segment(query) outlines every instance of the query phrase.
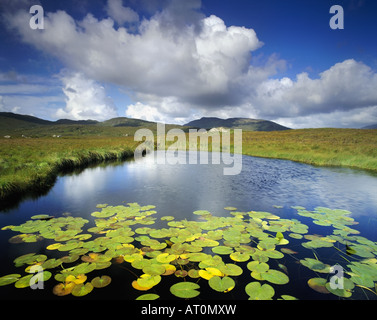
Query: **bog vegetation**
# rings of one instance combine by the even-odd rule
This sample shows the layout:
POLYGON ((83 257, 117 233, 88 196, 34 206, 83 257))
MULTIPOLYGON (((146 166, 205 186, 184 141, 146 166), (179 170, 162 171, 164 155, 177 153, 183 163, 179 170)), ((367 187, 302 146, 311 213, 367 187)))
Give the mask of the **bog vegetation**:
MULTIPOLYGON (((37 138, 0 138, 0 199, 28 192, 37 192, 41 190, 45 190, 53 184, 57 175, 67 169, 84 167, 90 164, 111 160, 123 160, 128 157, 132 157, 135 149, 140 142, 134 142, 132 134, 138 127, 131 127, 132 131, 129 135, 130 127, 104 127, 106 131, 101 131, 102 136, 96 136, 91 130, 92 126, 82 126, 82 132, 78 135, 55 138, 45 136, 37 138)), ((297 161, 315 165, 334 166, 344 166, 377 171, 377 130, 345 129, 303 129, 282 131, 262 132, 244 131, 242 147, 245 155, 285 159, 297 161)), ((211 151, 211 138, 209 138, 209 151, 211 151)), ((170 147, 168 142, 165 147, 170 147)), ((68 126, 62 126, 67 130, 68 126)), ((234 141, 232 135, 230 141, 234 141)))
POLYGON ((93 212, 94 224, 83 217, 36 215, 23 224, 6 226, 1 229, 16 232, 9 240, 14 246, 42 241, 45 246, 43 254, 31 251, 14 259, 15 268, 12 273, 0 276, 0 286, 11 285, 24 290, 40 281, 30 270, 38 266, 43 270, 43 281, 53 282, 52 295, 81 297, 106 287, 111 292, 113 281, 107 270, 111 265, 118 265, 135 276, 132 282, 122 284, 123 290, 140 292, 137 299, 151 300, 160 298, 166 299, 175 298, 189 299, 199 297, 209 299, 201 292, 208 290, 231 298, 230 292, 238 291, 238 295, 253 300, 283 299, 288 300, 301 298, 291 294, 290 283, 295 277, 286 266, 288 262, 294 260, 308 270, 308 278, 302 279, 313 291, 346 299, 362 293, 368 298, 376 298, 377 266, 377 243, 359 235, 359 231, 352 227, 357 224, 348 211, 317 207, 312 212, 302 207, 294 207, 299 217, 305 217, 308 225, 296 219, 285 219, 271 213, 255 211, 241 212, 232 207, 226 207, 230 214, 224 217, 218 217, 205 210, 198 210, 192 213, 199 218, 192 220, 177 220, 172 216, 163 216, 158 219, 165 223, 164 227, 152 227, 157 221, 155 207, 151 205, 142 206, 136 203, 112 206, 105 204, 97 205, 98 211, 93 212), (328 235, 324 236, 309 233, 311 222, 329 229, 328 235), (331 274, 331 267, 334 263, 345 271, 339 275, 331 274), (169 286, 169 295, 160 297, 162 286, 169 286), (332 255, 322 255, 322 249, 332 249, 332 255), (296 258, 299 245, 305 253, 296 258), (341 287, 334 287, 331 282, 342 283, 341 287), (238 281, 242 274, 244 281, 238 281))

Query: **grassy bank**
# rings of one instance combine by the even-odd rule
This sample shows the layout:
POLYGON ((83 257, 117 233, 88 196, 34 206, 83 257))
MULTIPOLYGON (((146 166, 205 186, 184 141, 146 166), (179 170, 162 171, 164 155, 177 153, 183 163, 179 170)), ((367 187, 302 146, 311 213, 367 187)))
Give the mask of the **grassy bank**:
POLYGON ((377 130, 345 129, 304 129, 300 130, 292 130, 277 132, 243 132, 243 154, 262 157, 285 159, 301 162, 314 165, 327 166, 343 166, 377 171, 377 130))
POLYGON ((31 139, 0 139, 0 199, 3 199, 32 191, 37 192, 50 187, 55 181, 58 174, 67 170, 71 170, 75 168, 86 167, 91 164, 114 160, 122 160, 133 155, 134 150, 138 143, 133 141, 133 137, 121 138, 95 138, 71 138, 67 139, 55 138, 31 139))
MULTIPOLYGON (((110 160, 124 159, 132 156, 135 149, 139 142, 133 141, 133 137, 101 137, 86 136, 82 137, 60 138, 45 138, 27 139, 23 138, 9 139, 0 138, 0 200, 29 192, 39 192, 52 186, 58 174, 64 171, 110 160)), ((377 171, 377 130, 337 129, 304 129, 272 132, 243 132, 243 154, 261 157, 286 159, 315 165, 330 166, 344 166, 377 171)))

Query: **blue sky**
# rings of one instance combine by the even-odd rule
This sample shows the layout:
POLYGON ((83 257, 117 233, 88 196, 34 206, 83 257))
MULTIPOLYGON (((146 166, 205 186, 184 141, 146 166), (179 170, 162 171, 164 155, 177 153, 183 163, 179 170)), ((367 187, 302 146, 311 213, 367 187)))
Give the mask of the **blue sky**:
POLYGON ((360 127, 377 122, 377 2, 373 0, 345 0, 341 1, 315 0, 260 1, 252 0, 221 1, 217 0, 38 0, 1 0, 0 7, 0 110, 32 115, 51 120, 62 118, 103 120, 118 116, 123 116, 181 124, 203 116, 264 118, 294 128, 317 127, 360 127), (38 3, 44 10, 44 30, 30 29, 30 7, 38 3), (331 5, 341 5, 344 11, 344 29, 331 30, 329 23, 332 16, 329 12, 331 5))

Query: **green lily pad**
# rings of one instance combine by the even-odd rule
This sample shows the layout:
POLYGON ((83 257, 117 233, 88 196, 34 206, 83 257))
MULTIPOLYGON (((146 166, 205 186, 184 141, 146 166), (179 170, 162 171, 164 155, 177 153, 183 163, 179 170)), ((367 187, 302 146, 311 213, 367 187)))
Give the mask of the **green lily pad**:
POLYGON ((210 212, 206 210, 196 210, 198 211, 194 211, 193 214, 198 215, 206 215, 210 214, 210 212))
POLYGON ((199 271, 200 270, 194 269, 190 269, 188 272, 188 276, 191 278, 195 279, 200 278, 199 271))
POLYGON ((96 288, 102 288, 110 284, 111 282, 111 277, 104 275, 100 277, 94 277, 96 278, 92 279, 91 284, 96 288))
POLYGON ((230 258, 234 261, 239 262, 244 262, 249 260, 250 259, 250 255, 246 253, 237 252, 233 252, 235 253, 230 254, 230 258))
POLYGON ((300 260, 300 263, 305 266, 314 271, 322 273, 329 273, 330 271, 330 266, 326 264, 325 264, 320 261, 316 259, 310 258, 307 258, 300 260))
POLYGON ((103 208, 103 210, 99 212, 98 211, 91 213, 92 216, 98 218, 107 218, 113 216, 116 212, 112 210, 106 210, 110 208, 103 208))
POLYGON ((234 250, 230 247, 226 246, 216 246, 218 247, 213 247, 212 250, 214 253, 222 255, 227 255, 233 253, 234 250))
POLYGON ((145 274, 154 275, 161 275, 166 272, 164 271, 166 270, 164 266, 160 264, 153 263, 151 264, 146 266, 142 269, 145 274))
POLYGON ((31 219, 36 220, 45 220, 53 218, 53 217, 46 214, 39 214, 41 215, 37 215, 31 216, 31 219))
POLYGON ((296 254, 299 253, 288 248, 281 248, 281 250, 283 253, 290 254, 296 254))
POLYGON ((164 216, 160 218, 161 220, 166 221, 171 221, 175 219, 175 217, 173 216, 164 216))
POLYGON ((21 266, 25 264, 29 264, 30 265, 45 261, 46 259, 47 261, 47 256, 42 254, 36 255, 38 254, 33 253, 29 253, 21 256, 15 259, 14 262, 15 266, 17 267, 21 266))
POLYGON ((223 292, 225 293, 231 291, 235 286, 235 281, 231 278, 226 276, 224 277, 215 276, 209 279, 209 286, 214 290, 219 292, 223 292))
POLYGON ((249 295, 249 299, 252 300, 271 300, 275 293, 274 289, 269 284, 265 284, 261 285, 260 282, 252 282, 248 284, 247 284, 245 288, 245 292, 249 295))
POLYGON ((72 254, 72 252, 69 254, 71 255, 65 256, 59 259, 60 261, 61 259, 62 263, 72 263, 78 260, 80 256, 76 254, 72 254))
POLYGON ((225 207, 224 209, 230 211, 234 211, 238 209, 234 207, 228 206, 229 207, 225 207))
POLYGON ((161 263, 169 263, 175 260, 176 260, 177 256, 173 254, 165 253, 161 253, 163 254, 159 254, 156 258, 157 261, 161 263))
POLYGON ((326 287, 327 280, 323 278, 312 278, 308 280, 308 283, 309 287, 316 291, 321 293, 328 294, 329 292, 326 287))
POLYGON ((201 287, 196 283, 186 281, 184 282, 180 282, 175 284, 170 287, 170 291, 173 295, 177 297, 186 299, 191 298, 193 298, 199 295, 200 293, 201 292, 197 291, 201 287))
POLYGON ((329 241, 318 239, 307 242, 303 243, 302 242, 302 246, 309 249, 325 247, 332 247, 333 245, 333 243, 329 241))
POLYGON ((11 274, 7 275, 0 277, 0 286, 3 286, 14 283, 14 282, 18 281, 21 276, 20 274, 11 274))
POLYGON ((191 253, 187 254, 188 261, 189 260, 195 262, 199 262, 204 260, 208 258, 209 256, 210 255, 203 253, 200 252, 196 253, 191 253))
POLYGON ((251 271, 255 271, 259 273, 261 273, 265 272, 269 270, 269 265, 266 263, 261 262, 257 261, 252 261, 247 264, 247 268, 251 271))
POLYGON ((145 294, 140 296, 137 298, 135 299, 138 300, 156 300, 160 298, 160 296, 156 294, 148 293, 150 294, 145 294))
POLYGON ((237 265, 233 264, 224 264, 226 265, 219 266, 218 269, 224 274, 228 276, 238 276, 242 274, 243 273, 243 269, 237 265))
POLYGON ((279 284, 281 285, 285 284, 289 282, 289 280, 288 276, 284 273, 280 271, 272 269, 270 269, 266 272, 261 274, 261 277, 265 280, 275 284, 279 284))
POLYGON ((75 267, 74 268, 74 273, 77 274, 84 274, 89 273, 96 269, 96 263, 91 263, 85 262, 80 264, 75 267))
POLYGON ((89 282, 86 283, 78 284, 73 287, 71 294, 74 296, 79 297, 84 296, 88 294, 94 289, 93 285, 89 282))
POLYGON ((64 245, 62 245, 57 248, 59 252, 60 251, 69 251, 77 248, 81 246, 81 242, 79 241, 74 241, 73 239, 73 241, 64 245))
POLYGON ((46 281, 52 276, 51 272, 47 271, 43 271, 40 277, 40 279, 38 275, 32 274, 27 275, 21 278, 16 282, 15 283, 15 287, 18 288, 23 288, 30 287, 30 285, 34 284, 33 281, 34 278, 36 283, 37 282, 41 280, 46 281))
POLYGON ((337 288, 333 289, 330 282, 326 283, 326 289, 333 294, 338 296, 347 298, 352 296, 352 289, 354 288, 355 284, 349 279, 343 277, 343 278, 338 279, 343 282, 343 288, 337 288))
POLYGON ((55 258, 47 260, 41 265, 43 269, 53 269, 57 267, 62 264, 62 261, 60 259, 56 259, 55 258))
POLYGON ((264 251, 264 254, 268 257, 274 259, 280 259, 284 257, 284 254, 282 252, 275 250, 268 250, 264 251))
POLYGON ((159 275, 142 274, 137 280, 137 282, 141 287, 150 288, 158 284, 161 280, 161 276, 159 275))
POLYGON ((352 280, 355 284, 363 286, 370 288, 374 288, 374 282, 377 281, 377 268, 376 264, 369 264, 353 261, 352 263, 347 265, 351 270, 352 271, 350 280, 352 280))

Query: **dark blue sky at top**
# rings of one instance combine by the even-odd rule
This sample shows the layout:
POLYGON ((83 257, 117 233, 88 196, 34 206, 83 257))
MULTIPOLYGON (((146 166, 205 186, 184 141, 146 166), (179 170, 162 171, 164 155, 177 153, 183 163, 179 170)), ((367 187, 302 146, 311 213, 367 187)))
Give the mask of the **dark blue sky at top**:
MULTIPOLYGON (((288 0, 284 1, 268 0, 259 1, 243 0, 222 1, 216 0, 203 0, 201 12, 208 16, 213 14, 223 19, 226 25, 243 26, 254 29, 264 46, 254 53, 255 63, 262 62, 273 53, 289 63, 285 72, 289 77, 301 72, 308 72, 312 77, 316 77, 319 73, 340 61, 351 58, 365 63, 375 70, 377 69, 377 1, 371 0, 288 0), (345 26, 344 30, 332 30, 329 26, 330 15, 329 8, 335 4, 343 5, 345 26)), ((4 71, 14 70, 25 73, 51 73, 58 72, 62 65, 54 58, 45 54, 30 46, 19 41, 18 37, 2 29, 0 36, 1 41, 0 52, 0 68, 4 71)), ((104 7, 107 1, 99 0, 82 1, 64 0, 41 0, 45 13, 60 10, 64 10, 74 18, 80 20, 89 13, 100 19, 105 18, 106 14, 104 7)), ((139 13, 141 17, 148 17, 152 14, 136 3, 130 3, 130 7, 139 13)), ((155 8, 160 9, 157 4, 155 8)))
POLYGON ((219 16, 229 25, 237 25, 253 28, 264 45, 256 54, 261 53, 266 56, 275 53, 288 61, 290 69, 286 71, 291 75, 305 71, 314 76, 338 62, 351 58, 362 61, 375 69, 377 68, 377 1, 370 0, 362 1, 298 0, 277 1, 271 0, 256 1, 244 0, 227 1, 205 0, 203 4, 203 11, 207 14, 214 14, 219 16), (330 7, 335 4, 343 5, 344 13, 344 22, 345 28, 341 30, 332 30, 329 26, 329 21, 332 15, 329 11, 330 7))

